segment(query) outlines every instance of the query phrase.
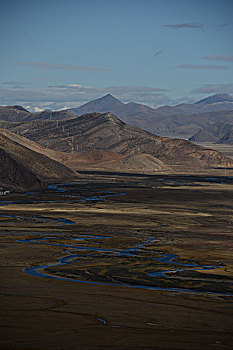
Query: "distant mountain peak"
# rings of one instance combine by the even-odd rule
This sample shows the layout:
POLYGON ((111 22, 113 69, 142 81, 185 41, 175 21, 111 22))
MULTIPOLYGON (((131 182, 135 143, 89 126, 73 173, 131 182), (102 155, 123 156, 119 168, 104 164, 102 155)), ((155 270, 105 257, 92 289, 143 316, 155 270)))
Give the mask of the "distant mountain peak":
POLYGON ((103 98, 108 98, 106 97, 110 98, 108 97, 113 98, 115 98, 109 93, 105 95, 104 94, 103 98))
POLYGON ((98 99, 99 100, 104 100, 111 101, 120 102, 121 103, 119 100, 110 94, 107 94, 103 96, 98 99))
POLYGON ((229 94, 216 94, 200 100, 195 103, 198 104, 202 104, 200 103, 210 104, 222 102, 233 102, 233 96, 229 94))

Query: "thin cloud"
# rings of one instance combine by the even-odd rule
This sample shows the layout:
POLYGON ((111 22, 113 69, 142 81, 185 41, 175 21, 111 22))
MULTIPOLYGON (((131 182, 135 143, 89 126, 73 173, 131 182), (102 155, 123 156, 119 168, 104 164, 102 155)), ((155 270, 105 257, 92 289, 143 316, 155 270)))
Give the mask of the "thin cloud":
POLYGON ((16 90, 21 90, 25 89, 25 87, 21 85, 12 85, 11 87, 12 91, 13 89, 16 90))
POLYGON ((9 105, 19 104, 19 105, 43 108, 44 109, 48 108, 55 109, 63 108, 65 106, 76 107, 89 101, 110 93, 123 102, 135 102, 153 106, 168 104, 173 102, 164 92, 167 90, 160 88, 142 86, 125 86, 99 87, 83 86, 73 83, 75 84, 49 86, 47 87, 38 87, 22 90, 16 90, 10 87, 0 86, 0 104, 9 105))
POLYGON ((68 84, 69 87, 79 87, 79 88, 83 86, 79 84, 74 83, 76 84, 68 84))
POLYGON ((206 55, 208 56, 203 56, 202 59, 214 61, 220 61, 229 62, 233 62, 233 55, 206 55))
POLYGON ((156 52, 155 53, 153 56, 153 57, 157 57, 159 54, 163 53, 163 50, 159 50, 156 52))
POLYGON ((215 25, 215 27, 219 28, 224 27, 233 26, 233 22, 230 22, 226 23, 215 25))
POLYGON ((195 97, 185 96, 180 98, 179 98, 175 101, 175 105, 179 104, 188 103, 188 104, 196 102, 196 98, 195 97))
POLYGON ((24 82, 14 81, 3 81, 5 82, 1 82, 1 84, 6 85, 12 86, 19 85, 25 85, 25 83, 24 82))
POLYGON ((125 93, 134 93, 138 94, 143 93, 152 93, 163 92, 168 91, 168 89, 158 88, 149 87, 145 86, 111 86, 113 87, 104 88, 106 92, 108 90, 112 92, 110 93, 118 93, 116 94, 125 93))
POLYGON ((64 80, 52 78, 32 78, 31 80, 37 81, 48 82, 61 82, 64 80))
POLYGON ((60 85, 53 85, 47 86, 47 88, 56 90, 57 89, 64 89, 77 92, 77 91, 82 92, 89 93, 94 92, 106 94, 108 93, 115 94, 132 94, 153 93, 169 91, 167 89, 142 86, 112 86, 104 88, 100 87, 83 86, 83 85, 72 83, 74 84, 60 85))
POLYGON ((176 67, 176 68, 183 69, 191 69, 208 70, 227 70, 230 68, 227 66, 209 65, 198 65, 189 64, 185 65, 181 65, 176 67))
POLYGON ((110 71, 110 69, 99 68, 93 67, 85 67, 76 65, 66 64, 49 63, 45 62, 15 62, 14 64, 16 65, 29 67, 33 67, 41 69, 52 70, 71 70, 90 71, 94 71, 98 72, 103 71, 110 71))
POLYGON ((233 92, 233 83, 223 83, 219 84, 219 83, 217 84, 206 84, 192 90, 191 92, 194 94, 204 94, 221 93, 227 93, 232 94, 233 92))
POLYGON ((195 23, 183 23, 179 24, 169 24, 164 26, 171 29, 183 29, 187 28, 196 29, 201 29, 205 26, 203 24, 195 23))

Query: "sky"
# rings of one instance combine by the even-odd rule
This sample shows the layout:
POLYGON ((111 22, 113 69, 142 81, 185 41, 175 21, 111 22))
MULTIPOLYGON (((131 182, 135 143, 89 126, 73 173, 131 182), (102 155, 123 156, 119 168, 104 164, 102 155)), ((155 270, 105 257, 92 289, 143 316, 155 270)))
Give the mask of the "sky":
POLYGON ((0 105, 21 105, 35 111, 42 109, 60 109, 70 107, 78 107, 84 103, 109 93, 123 102, 137 102, 156 107, 167 104, 188 103, 216 93, 233 93, 233 0, 50 0, 0 0, 0 32, 1 48, 0 105))

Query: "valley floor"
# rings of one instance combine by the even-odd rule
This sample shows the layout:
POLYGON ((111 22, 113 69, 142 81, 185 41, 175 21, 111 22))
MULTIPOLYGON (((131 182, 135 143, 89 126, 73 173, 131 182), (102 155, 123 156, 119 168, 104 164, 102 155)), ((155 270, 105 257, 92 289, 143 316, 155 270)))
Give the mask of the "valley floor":
POLYGON ((5 350, 112 349, 196 350, 233 349, 233 229, 233 173, 230 169, 226 178, 224 172, 217 175, 130 175, 103 173, 83 174, 73 183, 58 184, 43 190, 22 194, 11 194, 0 201, 1 274, 1 332, 0 349, 5 350))

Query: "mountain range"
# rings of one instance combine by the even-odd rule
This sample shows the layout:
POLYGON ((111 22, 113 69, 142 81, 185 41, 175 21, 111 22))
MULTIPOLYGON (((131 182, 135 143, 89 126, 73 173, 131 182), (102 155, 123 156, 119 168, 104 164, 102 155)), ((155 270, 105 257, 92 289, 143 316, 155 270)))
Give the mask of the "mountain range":
POLYGON ((188 138, 201 129, 219 121, 233 121, 233 98, 231 95, 223 94, 214 95, 191 104, 179 104, 175 106, 165 106, 155 109, 141 104, 133 103, 122 103, 111 95, 109 94, 100 98, 87 103, 79 107, 67 110, 73 114, 82 115, 88 113, 98 112, 103 113, 110 112, 119 117, 125 122, 161 136, 173 137, 188 138))
POLYGON ((194 104, 182 104, 175 106, 166 106, 154 109, 147 106, 134 103, 124 104, 109 94, 99 99, 90 102, 76 109, 60 111, 51 111, 47 110, 39 113, 31 113, 20 106, 0 106, 0 152, 1 167, 0 172, 0 185, 16 189, 24 189, 41 186, 44 182, 54 179, 70 178, 76 176, 73 170, 98 169, 152 173, 163 170, 174 171, 172 170, 185 171, 209 167, 233 167, 233 161, 215 150, 207 149, 183 139, 165 137, 160 135, 194 135, 189 139, 195 142, 221 142, 233 144, 233 122, 232 97, 228 95, 217 95, 198 101, 194 104), (114 110, 118 115, 122 115, 121 119, 107 110, 114 110), (98 110, 102 112, 85 113, 91 110, 98 110), (155 129, 160 136, 154 134, 155 129))
POLYGON ((200 130, 208 127, 212 124, 219 122, 233 122, 233 96, 226 94, 219 94, 207 97, 194 103, 186 104, 184 103, 173 106, 163 106, 156 109, 145 105, 132 102, 128 103, 123 103, 111 95, 108 94, 100 98, 89 102, 77 108, 73 108, 68 110, 56 111, 45 110, 39 113, 32 113, 19 106, 14 106, 0 107, 0 120, 8 122, 22 122, 34 120, 66 120, 73 119, 84 114, 95 113, 93 112, 104 113, 109 112, 119 117, 127 123, 141 128, 157 135, 170 137, 189 138, 200 130))
MULTIPOLYGON (((233 161, 216 151, 205 149, 188 141, 179 139, 173 139, 157 136, 144 130, 125 123, 117 117, 110 113, 91 113, 73 119, 56 122, 51 120, 38 120, 22 123, 16 126, 11 126, 11 131, 19 134, 45 147, 57 152, 72 154, 72 162, 75 162, 75 156, 85 158, 87 154, 92 156, 99 151, 99 155, 104 153, 103 159, 110 158, 105 163, 109 162, 109 166, 116 168, 117 166, 123 169, 136 169, 140 170, 140 164, 148 163, 148 169, 155 171, 164 168, 176 166, 185 167, 233 166, 233 161)), ((144 165, 144 170, 147 170, 144 165)))

